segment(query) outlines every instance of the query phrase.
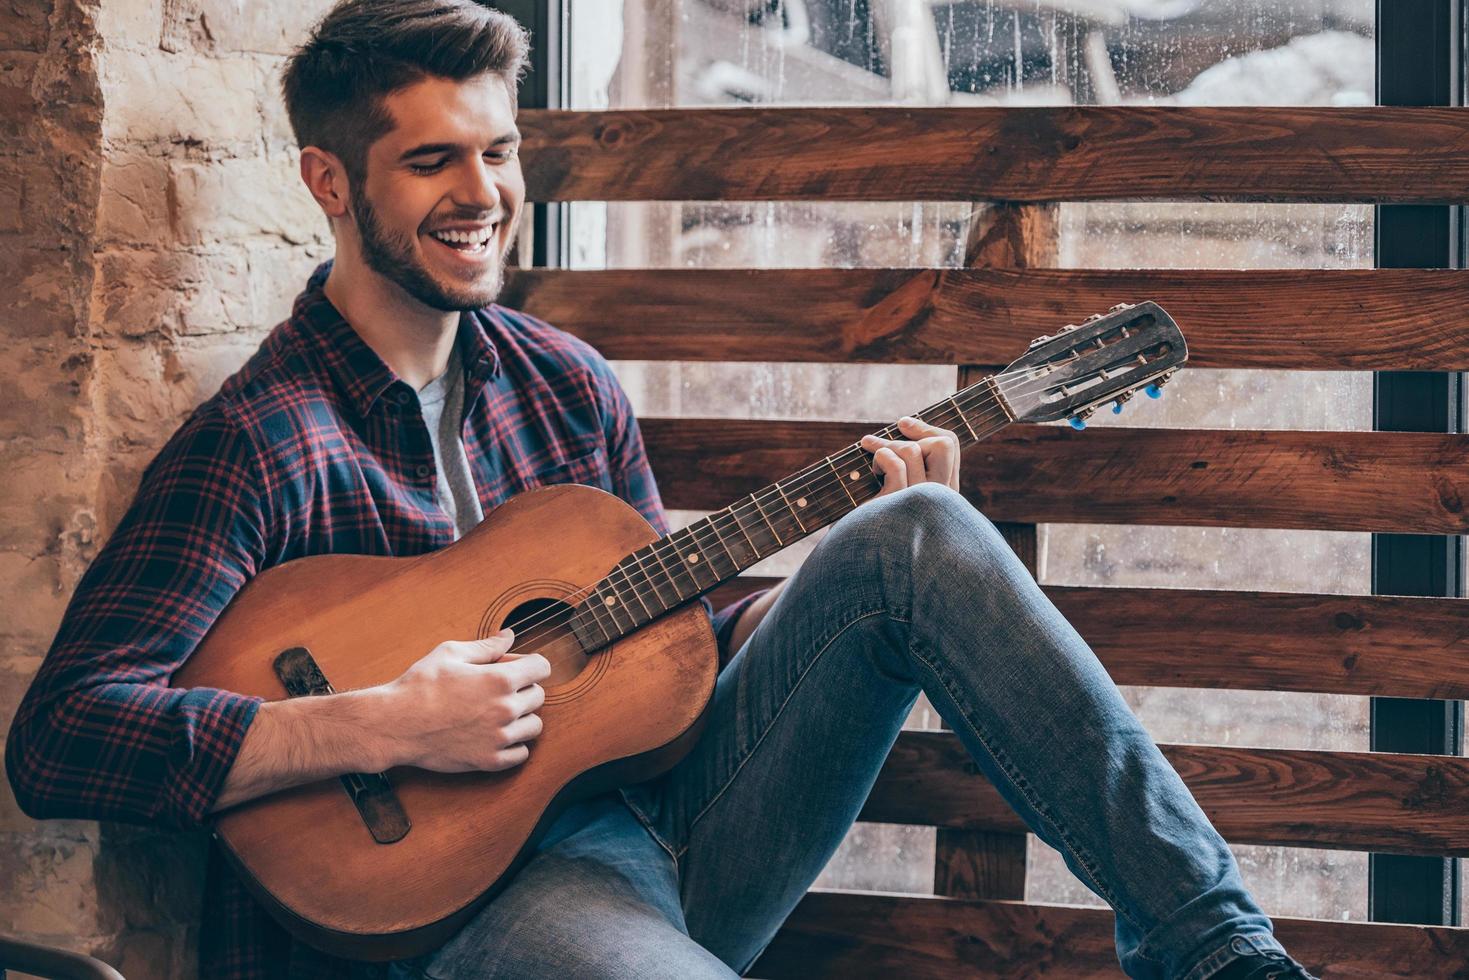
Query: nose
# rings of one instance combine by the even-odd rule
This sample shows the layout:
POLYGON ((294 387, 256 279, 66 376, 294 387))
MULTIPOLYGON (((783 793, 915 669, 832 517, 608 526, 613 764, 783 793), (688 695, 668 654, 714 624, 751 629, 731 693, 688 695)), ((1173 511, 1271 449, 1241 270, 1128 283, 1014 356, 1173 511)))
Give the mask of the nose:
POLYGON ((465 178, 456 186, 454 196, 455 204, 467 211, 497 213, 505 190, 500 185, 496 168, 490 166, 481 158, 477 158, 465 171, 465 178))

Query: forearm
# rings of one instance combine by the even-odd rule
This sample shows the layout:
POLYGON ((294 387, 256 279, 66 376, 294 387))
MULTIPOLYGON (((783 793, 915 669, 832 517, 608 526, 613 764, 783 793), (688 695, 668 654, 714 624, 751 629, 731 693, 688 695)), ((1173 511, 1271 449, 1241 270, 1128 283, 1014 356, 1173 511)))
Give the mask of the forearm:
POLYGON ((379 687, 349 692, 268 702, 259 707, 212 810, 218 811, 282 789, 351 772, 379 772, 398 764, 394 742, 383 730, 385 690, 379 687))
POLYGON ((731 653, 740 649, 773 605, 789 580, 785 579, 775 585, 757 599, 741 613, 731 632, 728 647, 731 653))

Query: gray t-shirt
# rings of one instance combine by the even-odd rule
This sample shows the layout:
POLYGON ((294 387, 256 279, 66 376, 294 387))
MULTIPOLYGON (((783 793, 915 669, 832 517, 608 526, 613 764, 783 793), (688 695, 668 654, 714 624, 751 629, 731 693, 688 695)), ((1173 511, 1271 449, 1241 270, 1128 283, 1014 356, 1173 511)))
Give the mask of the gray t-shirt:
POLYGON ((432 445, 437 470, 436 495, 438 504, 454 523, 456 540, 482 520, 483 511, 475 489, 462 439, 464 408, 464 371, 456 343, 452 350, 445 373, 432 381, 417 393, 432 445))

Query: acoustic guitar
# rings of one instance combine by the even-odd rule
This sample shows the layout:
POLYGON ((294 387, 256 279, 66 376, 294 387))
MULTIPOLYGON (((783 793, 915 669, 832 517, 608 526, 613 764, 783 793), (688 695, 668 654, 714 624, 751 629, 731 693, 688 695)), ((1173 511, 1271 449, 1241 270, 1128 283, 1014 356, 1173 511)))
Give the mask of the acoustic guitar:
MULTIPOLYGON (((525 764, 501 773, 442 774, 411 768, 349 775, 263 796, 217 815, 214 834, 253 892, 296 937, 329 953, 372 961, 414 955, 438 947, 508 881, 546 826, 570 800, 657 776, 683 756, 696 740, 717 674, 716 638, 696 598, 794 541, 835 522, 882 489, 870 454, 854 443, 678 531, 660 537, 632 506, 600 489, 579 485, 546 486, 523 493, 494 509, 474 530, 443 550, 413 558, 330 555, 302 558, 265 571, 243 588, 173 679, 175 687, 209 686, 277 700, 389 683, 440 641, 485 637, 508 625, 515 630, 515 651, 542 653, 553 666, 541 715, 545 726, 525 764)), ((955 432, 963 445, 981 440, 1013 422, 1070 421, 1079 428, 1099 407, 1158 389, 1187 357, 1186 343, 1174 321, 1154 302, 1125 305, 1037 340, 1007 368, 921 411, 918 418, 955 432)), ((883 438, 903 438, 892 424, 875 433, 883 438)))

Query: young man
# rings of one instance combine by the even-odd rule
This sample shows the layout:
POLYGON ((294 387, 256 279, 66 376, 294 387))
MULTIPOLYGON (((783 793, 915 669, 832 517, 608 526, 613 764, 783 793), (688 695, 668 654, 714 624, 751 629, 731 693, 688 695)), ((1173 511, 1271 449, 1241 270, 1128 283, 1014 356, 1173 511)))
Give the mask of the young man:
MULTIPOLYGON (((331 12, 288 66, 283 91, 301 150, 300 175, 331 223, 338 249, 254 357, 186 422, 146 472, 136 501, 78 588, 49 656, 12 725, 7 771, 24 810, 38 817, 91 817, 196 828, 213 812, 301 782, 407 765, 442 771, 505 770, 533 754, 547 661, 513 652, 511 635, 437 644, 393 683, 334 696, 265 702, 225 691, 164 686, 236 592, 261 569, 318 552, 414 555, 447 545, 508 496, 545 482, 591 482, 626 498, 662 533, 666 522, 630 407, 607 364, 588 346, 533 318, 493 304, 524 203, 514 99, 528 38, 511 19, 469 0, 348 0, 331 12)), ((514 882, 440 950, 389 968, 396 977, 726 977, 749 967, 832 853, 856 815, 919 690, 925 691, 1005 798, 1116 912, 1118 957, 1133 978, 1308 977, 1271 936, 1271 924, 1244 889, 1232 856, 1079 636, 1055 611, 991 525, 957 494, 958 446, 951 433, 907 420, 904 440, 869 443, 885 492, 839 521, 789 582, 715 617, 721 645, 737 652, 719 678, 706 732, 688 757, 662 778, 577 805, 560 818, 514 882)), ((289 941, 223 866, 212 866, 201 953, 205 978, 369 974, 289 941)))

